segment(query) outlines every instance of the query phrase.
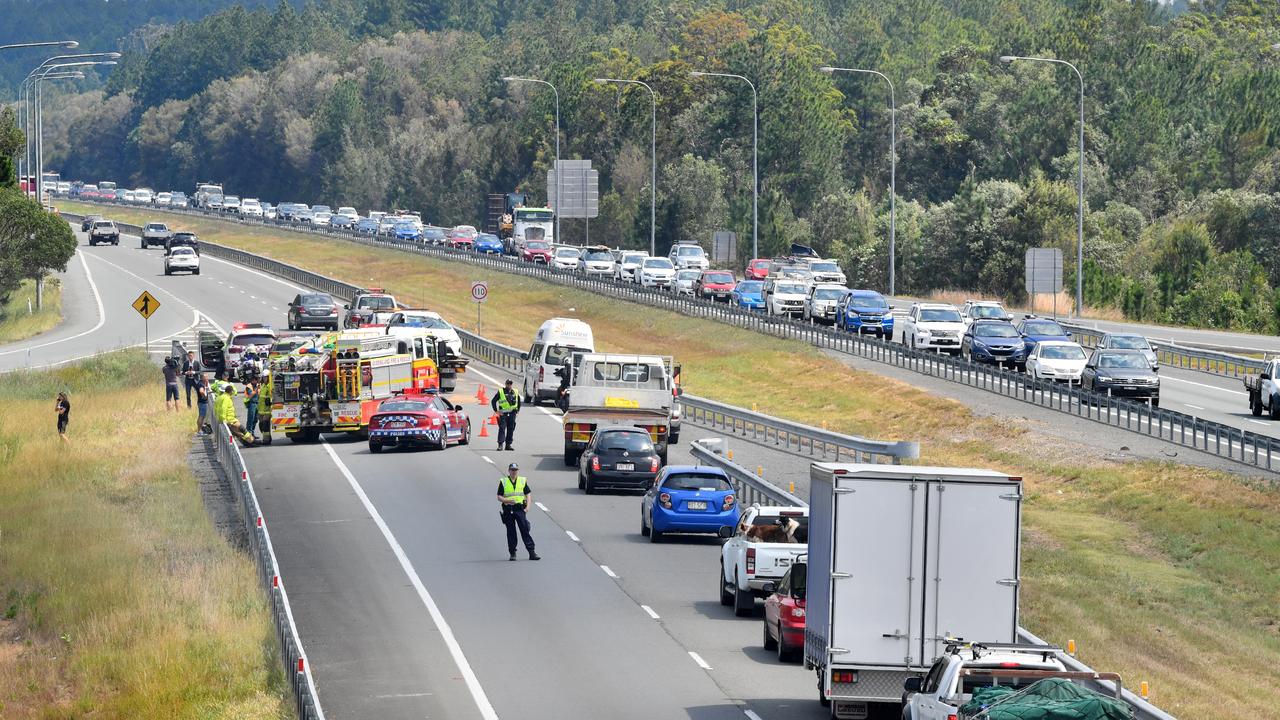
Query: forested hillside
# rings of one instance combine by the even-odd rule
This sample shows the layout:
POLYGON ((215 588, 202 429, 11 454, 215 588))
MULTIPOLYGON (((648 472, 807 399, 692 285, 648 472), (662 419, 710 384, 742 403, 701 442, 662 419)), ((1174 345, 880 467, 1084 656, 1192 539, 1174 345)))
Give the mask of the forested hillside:
MULTIPOLYGON (((875 76, 821 73, 822 64, 880 70, 896 83, 898 154, 897 252, 899 293, 951 288, 1019 297, 1026 247, 1055 246, 1075 258, 1078 83, 1069 69, 1042 63, 1000 63, 1000 54, 1039 55, 1077 63, 1086 83, 1086 302, 1120 308, 1132 318, 1276 331, 1280 280, 1280 51, 1280 8, 1272 0, 1193 2, 1185 13, 1138 0, 747 0, 712 2, 701 0, 329 0, 306 8, 230 9, 193 24, 179 24, 121 66, 104 91, 60 97, 47 114, 47 163, 68 177, 103 178, 190 191, 197 179, 219 179, 241 194, 382 209, 413 207, 438 224, 479 221, 485 192, 521 186, 541 197, 553 149, 553 95, 542 86, 504 84, 502 76, 521 75, 553 81, 560 92, 563 157, 591 158, 601 175, 601 217, 590 224, 591 239, 636 248, 648 245, 650 100, 645 90, 596 84, 597 76, 644 80, 658 93, 658 249, 679 238, 706 241, 717 228, 751 238, 751 91, 744 82, 691 76, 693 70, 738 73, 757 83, 760 108, 760 229, 763 254, 800 240, 841 259, 855 285, 886 287, 889 216, 889 97, 887 84, 875 76)), ((567 240, 581 239, 582 222, 565 222, 567 240)))

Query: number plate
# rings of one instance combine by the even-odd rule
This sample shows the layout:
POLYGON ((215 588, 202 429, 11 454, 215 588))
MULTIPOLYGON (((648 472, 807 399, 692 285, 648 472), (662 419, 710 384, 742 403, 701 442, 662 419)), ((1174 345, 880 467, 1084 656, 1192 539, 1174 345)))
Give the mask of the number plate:
POLYGON ((634 463, 618 463, 615 465, 615 469, 621 471, 633 471, 635 468, 634 463))
POLYGON ((687 508, 691 510, 707 510, 707 503, 704 501, 691 501, 687 503, 687 508))
POLYGON ((408 427, 408 424, 404 422, 393 422, 385 424, 387 428, 404 428, 408 427))
POLYGON ((851 720, 865 720, 868 716, 868 707, 866 702, 848 702, 834 701, 834 705, 836 712, 836 717, 851 720))

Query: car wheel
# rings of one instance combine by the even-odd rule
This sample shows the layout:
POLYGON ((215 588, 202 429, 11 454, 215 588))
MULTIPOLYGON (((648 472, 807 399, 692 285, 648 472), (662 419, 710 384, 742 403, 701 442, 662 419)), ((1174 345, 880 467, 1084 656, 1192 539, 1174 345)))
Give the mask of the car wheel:
POLYGON ((795 653, 794 649, 787 645, 785 642, 780 623, 777 627, 777 636, 776 649, 779 662, 791 662, 795 653))
POLYGON ((741 617, 749 617, 754 613, 755 607, 755 596, 749 591, 744 591, 738 587, 736 580, 734 586, 734 603, 735 615, 741 617))
POLYGON ((144 250, 148 248, 148 245, 145 241, 145 240, 140 242, 140 249, 144 249, 144 250))
POLYGON ((1251 414, 1255 417, 1261 416, 1263 410, 1259 396, 1252 394, 1250 396, 1250 408, 1251 414))
POLYGON ((382 448, 381 443, 376 443, 371 441, 368 445, 370 454, 376 454, 380 452, 382 448))
POLYGON ((669 444, 674 445, 678 444, 680 435, 680 431, 674 431, 669 434, 669 444))
MULTIPOLYGON (((779 641, 772 637, 767 619, 761 623, 763 630, 763 635, 762 644, 765 651, 774 651, 779 649, 779 641)), ((781 636, 779 633, 779 640, 781 636)))
POLYGON ((443 428, 440 433, 440 438, 434 449, 438 451, 442 451, 447 449, 447 440, 446 433, 443 428))
POLYGON ((533 398, 529 392, 527 382, 522 385, 523 397, 524 395, 523 402, 526 404, 533 404, 533 398))
POLYGON ((724 569, 722 564, 719 576, 719 587, 720 605, 727 607, 733 605, 734 597, 732 593, 727 590, 728 584, 724 574, 724 569))
POLYGON ((171 275, 171 271, 167 268, 165 268, 164 273, 164 275, 168 276, 171 275))
POLYGON ((1150 402, 1151 407, 1154 408, 1159 408, 1159 399, 1157 398, 1152 398, 1150 402))
POLYGON ((462 436, 458 444, 461 445, 469 445, 471 437, 471 424, 468 418, 462 436))
POLYGON ((200 271, 199 269, 195 269, 192 274, 197 276, 200 275, 200 271))
POLYGON ((649 535, 648 535, 650 543, 653 544, 660 543, 664 534, 651 525, 650 527, 649 535))
POLYGON ((580 471, 577 475, 577 485, 579 490, 585 490, 586 485, 585 480, 583 475, 580 471))
POLYGON ((584 489, 585 494, 590 495, 594 495, 596 492, 595 482, 592 476, 588 474, 585 478, 584 489))
POLYGON ((649 537, 650 533, 650 529, 646 521, 643 511, 642 510, 641 519, 641 527, 640 534, 644 537, 649 537))

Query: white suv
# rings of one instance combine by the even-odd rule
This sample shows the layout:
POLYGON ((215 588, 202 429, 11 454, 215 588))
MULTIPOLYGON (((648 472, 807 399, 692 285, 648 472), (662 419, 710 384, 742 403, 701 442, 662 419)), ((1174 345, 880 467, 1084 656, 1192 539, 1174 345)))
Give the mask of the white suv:
POLYGON ((692 269, 705 270, 709 268, 709 261, 703 249, 699 245, 680 243, 672 246, 668 257, 678 269, 692 269))
POLYGON ((644 260, 648 258, 648 253, 640 251, 626 251, 621 254, 614 271, 615 280, 631 282, 635 282, 639 280, 638 274, 644 260))
POLYGON ((996 683, 1014 687, 1025 687, 1047 675, 1066 672, 1063 663, 1056 658, 1058 648, 1032 645, 965 643, 958 641, 948 645, 923 678, 912 677, 907 682, 902 716, 904 720, 947 720, 958 716, 959 708, 970 700, 975 689, 996 683), (972 673, 961 676, 966 669, 972 673), (992 675, 983 671, 998 671, 992 675))
POLYGON ((641 261, 641 265, 636 273, 641 287, 657 287, 666 289, 670 288, 674 280, 675 272, 673 264, 667 258, 653 257, 644 257, 641 261))
POLYGON ((768 278, 765 283, 764 296, 767 315, 783 315, 798 317, 804 313, 807 297, 808 285, 798 280, 783 278, 768 278))
POLYGON ((606 246, 589 246, 581 249, 577 269, 579 274, 589 277, 608 277, 614 275, 615 261, 612 252, 606 246))
POLYGON ((239 214, 248 217, 263 217, 264 213, 263 209, 259 200, 255 198, 246 198, 241 201, 239 209, 239 214))
POLYGON ((934 350, 959 356, 961 341, 965 331, 966 324, 955 307, 949 304, 925 303, 915 303, 906 317, 901 321, 903 342, 914 349, 934 350))
POLYGON ((1011 322, 1013 319, 998 301, 983 301, 967 300, 960 312, 966 327, 970 325, 974 320, 983 319, 1003 320, 1011 322))

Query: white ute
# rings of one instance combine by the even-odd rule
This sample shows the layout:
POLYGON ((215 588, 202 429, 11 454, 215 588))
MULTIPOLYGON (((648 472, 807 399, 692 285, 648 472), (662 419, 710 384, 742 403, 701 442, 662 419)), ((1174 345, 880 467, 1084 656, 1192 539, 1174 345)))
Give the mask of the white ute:
POLYGON ((720 605, 735 607, 735 615, 750 616, 754 611, 756 598, 766 597, 765 584, 778 582, 796 560, 807 552, 808 524, 808 509, 804 507, 772 506, 753 506, 745 510, 736 528, 722 528, 722 536, 728 538, 722 547, 720 574, 720 605))
POLYGON ((949 304, 915 303, 906 317, 901 321, 903 342, 913 349, 934 350, 958 356, 966 325, 957 309, 949 304))

